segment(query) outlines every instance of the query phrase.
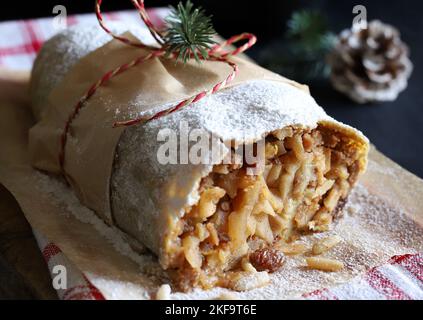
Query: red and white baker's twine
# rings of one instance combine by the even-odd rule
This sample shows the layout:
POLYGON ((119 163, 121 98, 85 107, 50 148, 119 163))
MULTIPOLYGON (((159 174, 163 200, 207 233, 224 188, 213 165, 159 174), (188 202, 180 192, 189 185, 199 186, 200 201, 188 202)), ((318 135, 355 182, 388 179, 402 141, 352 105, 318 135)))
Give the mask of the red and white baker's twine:
MULTIPOLYGON (((108 72, 101 77, 97 82, 92 85, 82 98, 78 102, 69 116, 65 124, 61 137, 61 142, 59 156, 59 162, 62 172, 64 173, 65 150, 70 127, 73 121, 77 116, 87 100, 102 86, 115 76, 127 70, 153 58, 165 58, 166 51, 163 47, 164 41, 161 32, 157 30, 149 18, 144 5, 144 0, 130 0, 139 12, 141 18, 146 25, 152 35, 160 46, 159 48, 148 46, 140 42, 134 42, 127 38, 114 34, 105 24, 100 8, 103 0, 96 0, 95 12, 100 25, 104 31, 111 35, 115 39, 123 43, 137 48, 141 48, 150 50, 149 54, 143 55, 108 72)), ((114 123, 113 127, 122 126, 128 126, 141 123, 146 123, 150 121, 172 113, 220 90, 233 80, 238 72, 238 68, 237 64, 229 60, 231 56, 235 56, 245 51, 254 45, 257 39, 253 34, 247 33, 234 36, 223 42, 212 47, 208 52, 209 57, 206 60, 223 62, 229 65, 232 69, 229 75, 222 81, 218 83, 211 88, 182 101, 174 106, 159 112, 150 116, 139 117, 125 121, 121 121, 114 123), (230 51, 225 51, 224 48, 242 40, 248 40, 242 46, 230 51)), ((178 54, 174 53, 167 58, 176 59, 178 54)))

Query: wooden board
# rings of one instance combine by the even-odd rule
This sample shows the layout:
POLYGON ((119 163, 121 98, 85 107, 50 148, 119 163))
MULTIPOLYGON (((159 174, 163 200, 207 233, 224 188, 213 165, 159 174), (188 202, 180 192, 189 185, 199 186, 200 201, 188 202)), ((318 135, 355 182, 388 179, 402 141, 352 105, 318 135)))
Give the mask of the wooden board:
POLYGON ((0 299, 52 299, 57 298, 55 290, 52 287, 49 272, 33 235, 32 230, 14 198, 1 184, 0 187, 0 299))

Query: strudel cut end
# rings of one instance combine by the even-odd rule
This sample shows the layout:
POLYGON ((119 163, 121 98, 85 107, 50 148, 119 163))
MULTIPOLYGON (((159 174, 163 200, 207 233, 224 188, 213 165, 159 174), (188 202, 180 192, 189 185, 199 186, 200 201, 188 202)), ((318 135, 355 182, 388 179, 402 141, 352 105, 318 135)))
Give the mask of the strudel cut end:
POLYGON ((248 174, 250 165, 219 164, 214 166, 212 172, 202 178, 198 191, 200 197, 197 203, 186 210, 183 216, 168 234, 163 250, 168 259, 168 267, 178 287, 185 291, 193 287, 211 288, 215 286, 222 286, 237 290, 240 279, 254 273, 264 271, 273 272, 283 265, 284 258, 280 251, 273 248, 297 239, 303 233, 327 231, 337 216, 351 189, 365 169, 368 149, 367 141, 354 131, 331 121, 320 121, 316 128, 289 126, 269 133, 264 137, 265 149, 265 165, 261 171, 254 174, 248 174))

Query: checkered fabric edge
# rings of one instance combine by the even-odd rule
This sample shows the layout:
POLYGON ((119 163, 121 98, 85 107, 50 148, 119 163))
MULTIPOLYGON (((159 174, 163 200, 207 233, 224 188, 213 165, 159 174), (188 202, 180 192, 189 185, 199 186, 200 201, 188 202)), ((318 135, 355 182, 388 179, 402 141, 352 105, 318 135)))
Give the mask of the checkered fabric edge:
MULTIPOLYGON (((0 22, 0 67, 15 70, 30 70, 37 53, 41 48, 43 43, 64 28, 75 25, 90 23, 98 23, 94 14, 81 14, 79 15, 70 15, 64 20, 66 24, 60 24, 54 23, 54 17, 35 19, 0 22)), ((104 18, 110 21, 123 21, 129 24, 133 23, 140 24, 142 23, 138 14, 135 10, 130 11, 122 11, 105 13, 104 18)), ((163 25, 163 19, 170 10, 167 8, 154 8, 147 10, 151 19, 154 24, 159 26, 163 25)))

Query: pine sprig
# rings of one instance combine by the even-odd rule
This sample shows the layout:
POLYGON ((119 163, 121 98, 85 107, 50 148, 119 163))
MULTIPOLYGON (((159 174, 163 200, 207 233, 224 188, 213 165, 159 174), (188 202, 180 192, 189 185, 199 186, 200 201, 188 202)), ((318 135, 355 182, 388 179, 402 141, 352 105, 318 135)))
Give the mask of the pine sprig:
POLYGON ((204 59, 208 59, 208 51, 215 42, 212 37, 216 34, 211 22, 211 16, 207 16, 202 8, 194 8, 192 2, 189 0, 184 4, 180 1, 176 8, 171 7, 171 13, 165 20, 167 26, 167 30, 164 36, 165 47, 167 54, 177 53, 177 60, 181 60, 185 63, 193 56, 197 62, 200 62, 200 56, 204 59))
POLYGON ((326 21, 322 14, 316 11, 311 11, 303 10, 294 13, 287 24, 288 29, 287 36, 297 44, 297 46, 301 47, 301 51, 311 54, 320 53, 321 51, 325 51, 331 48, 333 44, 335 36, 333 33, 329 32, 326 21))
POLYGON ((333 46, 335 41, 336 36, 330 31, 327 25, 325 16, 321 13, 313 10, 302 10, 293 13, 287 24, 287 31, 283 40, 267 50, 263 50, 263 52, 259 58, 259 62, 264 66, 272 70, 293 78, 299 81, 307 82, 318 79, 326 78, 329 73, 329 68, 325 61, 326 55, 333 46))

